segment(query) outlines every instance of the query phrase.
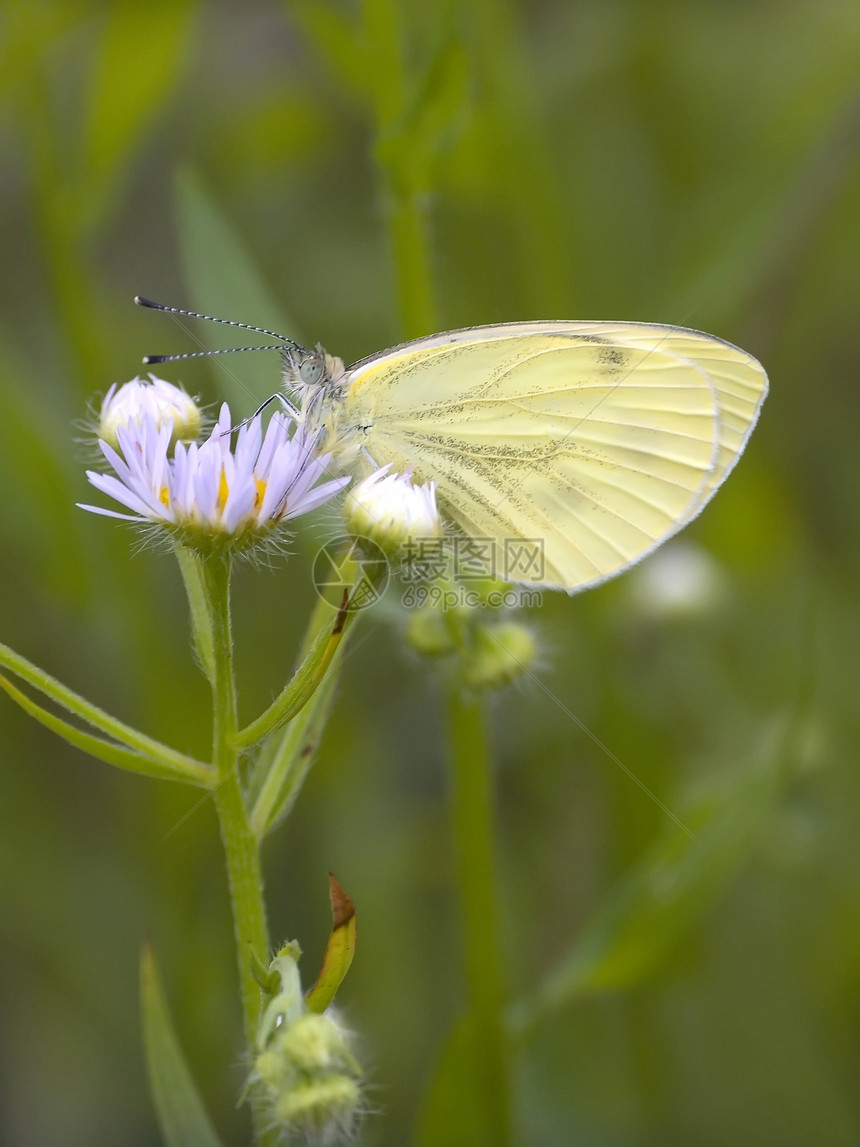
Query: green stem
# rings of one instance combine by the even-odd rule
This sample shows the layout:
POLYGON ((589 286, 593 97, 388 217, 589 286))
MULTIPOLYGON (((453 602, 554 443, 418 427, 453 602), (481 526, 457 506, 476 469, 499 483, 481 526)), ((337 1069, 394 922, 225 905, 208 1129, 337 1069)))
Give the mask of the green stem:
POLYGON ((370 85, 376 123, 377 144, 375 157, 383 185, 397 284, 397 294, 404 337, 412 338, 431 333, 436 328, 435 309, 430 264, 425 203, 427 199, 414 185, 408 164, 403 161, 401 141, 394 138, 407 107, 408 90, 397 0, 362 0, 364 35, 372 65, 370 85))
MULTIPOLYGON (((213 735, 213 760, 219 780, 213 791, 226 858, 234 921, 246 1042, 249 1050, 254 1048, 261 1008, 260 988, 253 974, 254 958, 265 965, 270 957, 258 843, 251 830, 238 773, 239 755, 236 747, 237 713, 229 601, 230 561, 213 558, 200 562, 201 579, 207 598, 212 655, 213 735)), ((262 1130, 262 1115, 252 1099, 254 1120, 258 1133, 262 1130)))
POLYGON ((176 541, 174 545, 188 600, 193 641, 202 670, 211 684, 214 674, 214 656, 212 642, 212 629, 206 585, 203 574, 201 561, 195 552, 176 541))
POLYGON ((421 198, 413 192, 392 190, 393 201, 390 211, 390 230, 396 270, 401 321, 404 337, 408 339, 427 335, 436 329, 436 310, 433 295, 428 242, 428 222, 421 198))
POLYGON ((484 1053, 476 1069, 487 1144, 506 1147, 514 1141, 510 1110, 510 1074, 509 1051, 504 1025, 505 985, 496 898, 496 871, 493 838, 493 788, 483 706, 481 699, 454 686, 449 699, 453 831, 456 845, 470 1015, 475 1028, 476 1044, 484 1053))

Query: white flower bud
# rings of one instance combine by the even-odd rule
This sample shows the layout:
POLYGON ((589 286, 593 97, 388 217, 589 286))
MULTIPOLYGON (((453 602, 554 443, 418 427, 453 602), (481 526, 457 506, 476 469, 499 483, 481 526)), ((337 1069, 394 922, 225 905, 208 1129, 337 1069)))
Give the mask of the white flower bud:
POLYGON ((191 397, 182 389, 151 374, 149 383, 138 377, 121 386, 113 385, 104 397, 99 418, 98 437, 113 447, 118 448, 118 427, 139 426, 144 418, 151 417, 159 429, 169 421, 173 426, 172 441, 188 442, 197 440, 202 426, 202 412, 191 397))
POLYGON ((400 555, 405 544, 411 539, 423 539, 443 536, 443 527, 436 500, 436 482, 414 485, 410 471, 402 475, 389 472, 391 464, 387 464, 359 483, 350 493, 345 504, 346 526, 353 535, 369 538, 390 556, 400 555))

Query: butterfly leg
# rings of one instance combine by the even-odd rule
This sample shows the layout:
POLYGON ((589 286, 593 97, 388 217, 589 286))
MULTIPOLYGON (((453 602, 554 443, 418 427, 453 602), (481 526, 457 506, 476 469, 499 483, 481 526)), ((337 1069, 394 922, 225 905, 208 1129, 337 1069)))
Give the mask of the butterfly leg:
POLYGON ((293 419, 298 422, 300 418, 300 411, 283 395, 279 393, 275 393, 267 398, 258 408, 253 414, 234 426, 223 432, 221 436, 229 435, 249 423, 260 414, 274 401, 279 401, 288 415, 293 419))

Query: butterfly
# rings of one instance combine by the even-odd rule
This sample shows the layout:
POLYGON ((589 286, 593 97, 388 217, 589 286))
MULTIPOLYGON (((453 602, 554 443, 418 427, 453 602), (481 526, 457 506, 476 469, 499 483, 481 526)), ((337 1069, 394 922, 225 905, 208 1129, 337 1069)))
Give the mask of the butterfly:
MULTIPOLYGON (((412 473, 416 481, 435 481, 440 509, 454 534, 481 541, 492 549, 498 574, 524 584, 575 592, 597 585, 634 565, 690 522, 707 504, 735 466, 756 423, 768 386, 765 370, 753 356, 720 338, 682 327, 636 322, 561 321, 509 322, 448 331, 400 344, 346 366, 319 347, 307 348, 265 329, 230 323, 277 338, 283 354, 285 389, 299 400, 291 412, 319 433, 336 456, 412 473), (524 572, 505 567, 518 543, 536 546, 541 559, 524 572)), ((203 318, 212 318, 138 299, 142 305, 203 318)), ((147 362, 167 361, 186 356, 148 356, 147 362)))

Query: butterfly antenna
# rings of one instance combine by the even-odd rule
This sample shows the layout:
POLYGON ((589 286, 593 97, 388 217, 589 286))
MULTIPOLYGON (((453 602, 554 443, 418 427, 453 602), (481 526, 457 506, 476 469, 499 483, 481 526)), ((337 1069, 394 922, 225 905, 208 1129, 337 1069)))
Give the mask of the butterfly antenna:
MULTIPOLYGON (((143 296, 138 295, 133 299, 137 305, 147 308, 232 326, 278 339, 284 345, 288 345, 298 349, 303 349, 299 343, 279 333, 266 329, 232 320, 228 320, 200 313, 164 305, 143 296)), ((188 356, 172 356, 160 357, 150 356, 149 361, 154 362, 168 361, 172 358, 181 357, 192 357, 188 356)), ((267 349, 269 348, 234 348, 238 350, 267 349)))
POLYGON ((147 355, 143 357, 142 362, 147 365, 204 357, 234 353, 267 350, 273 350, 284 351, 283 345, 273 345, 269 345, 213 349, 195 352, 190 352, 168 355, 147 355))

